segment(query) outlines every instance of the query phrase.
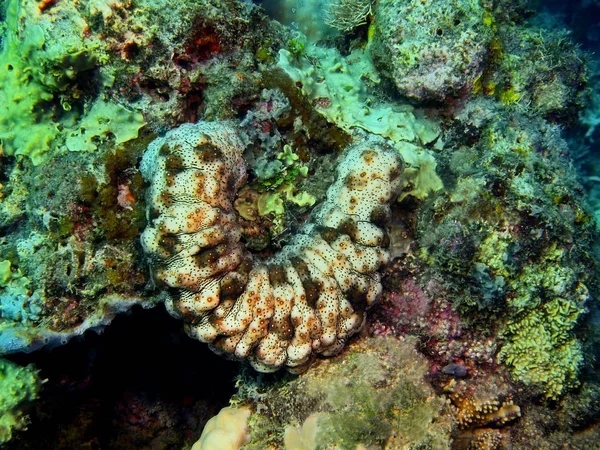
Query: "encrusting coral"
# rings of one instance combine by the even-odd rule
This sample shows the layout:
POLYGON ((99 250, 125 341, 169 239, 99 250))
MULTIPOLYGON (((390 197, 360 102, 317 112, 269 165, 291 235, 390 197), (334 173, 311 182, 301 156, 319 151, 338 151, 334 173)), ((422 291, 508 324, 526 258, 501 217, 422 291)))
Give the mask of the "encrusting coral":
POLYGON ((390 258, 386 249, 390 241, 384 228, 390 216, 389 204, 400 192, 403 163, 397 152, 377 138, 352 145, 346 150, 338 167, 337 178, 328 191, 326 199, 280 253, 264 261, 254 261, 240 242, 240 228, 233 204, 236 191, 245 182, 246 168, 242 156, 243 146, 234 129, 225 123, 200 122, 196 124, 185 124, 154 141, 147 150, 141 164, 142 175, 151 183, 148 200, 150 222, 142 235, 142 245, 149 258, 155 280, 168 288, 168 298, 166 304, 170 313, 185 320, 190 335, 210 344, 217 351, 248 359, 258 371, 272 371, 284 366, 298 372, 308 365, 315 353, 331 355, 340 351, 348 338, 363 326, 365 310, 377 300, 382 289, 378 269, 390 258))
POLYGON ((198 446, 299 449, 416 448, 496 449, 595 448, 600 440, 599 310, 594 221, 569 163, 576 116, 587 95, 585 53, 562 31, 550 31, 547 17, 533 18, 528 0, 298 0, 282 0, 291 19, 287 28, 263 13, 274 6, 241 0, 158 2, 151 0, 6 0, 0 14, 0 100, 0 148, 0 354, 60 345, 84 333, 61 353, 117 339, 153 365, 114 368, 94 350, 73 376, 78 359, 16 354, 17 361, 35 362, 48 380, 32 414, 31 431, 17 434, 38 388, 16 390, 5 437, 15 449, 32 448, 46 440, 66 449, 96 439, 118 448, 189 447, 208 417, 228 401, 231 376, 220 375, 239 366, 196 354, 192 343, 171 332, 163 312, 134 310, 100 337, 90 335, 136 304, 150 308, 166 298, 170 312, 184 320, 188 332, 224 354, 249 361, 261 371, 310 369, 298 376, 257 373, 245 363, 231 405, 206 427, 198 446), (344 13, 337 5, 364 5, 364 14, 343 31, 325 25, 326 11, 344 13), (211 390, 196 389, 198 369, 190 359, 211 367, 211 390), (109 372, 126 381, 152 372, 162 383, 110 383, 109 372), (159 328, 170 355, 166 360, 144 330, 159 328), (54 394, 89 398, 75 415, 54 394), (107 434, 90 410, 115 411, 100 424, 119 424, 107 434), (98 380, 106 381, 112 394, 97 407, 98 380), (163 387, 176 385, 176 396, 163 387), (363 169, 365 155, 374 162, 363 169))
POLYGON ((225 407, 215 416, 208 421, 199 440, 193 445, 191 450, 238 450, 248 440, 247 427, 248 418, 251 412, 248 407, 225 407))
POLYGON ((13 431, 26 428, 29 419, 23 410, 27 403, 36 400, 41 383, 37 372, 32 366, 22 367, 6 359, 0 358, 0 444, 8 442, 12 437, 13 431))

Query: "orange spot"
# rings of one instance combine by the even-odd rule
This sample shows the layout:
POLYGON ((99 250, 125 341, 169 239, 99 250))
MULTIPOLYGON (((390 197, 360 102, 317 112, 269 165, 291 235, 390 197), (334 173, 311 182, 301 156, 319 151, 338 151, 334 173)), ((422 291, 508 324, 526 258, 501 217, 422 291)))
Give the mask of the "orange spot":
POLYGON ((133 205, 135 205, 136 201, 135 197, 130 190, 129 183, 119 184, 118 189, 117 201, 118 205, 125 209, 133 210, 133 205))
POLYGON ((50 8, 54 6, 57 2, 57 0, 41 0, 38 6, 40 13, 43 13, 45 10, 50 8))

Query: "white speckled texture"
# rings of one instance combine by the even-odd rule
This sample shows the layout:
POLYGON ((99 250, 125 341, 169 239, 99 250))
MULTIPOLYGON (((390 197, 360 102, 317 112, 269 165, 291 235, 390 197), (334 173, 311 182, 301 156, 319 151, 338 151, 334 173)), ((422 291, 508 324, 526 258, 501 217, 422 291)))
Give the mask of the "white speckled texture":
POLYGON ((389 241, 385 228, 390 212, 389 204, 400 192, 403 163, 397 151, 385 145, 381 139, 354 144, 345 151, 338 168, 336 180, 328 190, 326 200, 313 211, 305 224, 290 242, 273 258, 256 262, 240 242, 241 233, 233 203, 237 191, 245 181, 246 169, 242 156, 243 147, 233 127, 227 124, 201 122, 181 126, 151 143, 143 159, 140 170, 151 184, 148 195, 149 224, 142 234, 142 243, 157 283, 166 287, 169 294, 167 307, 171 314, 184 320, 189 335, 210 344, 214 351, 248 359, 258 371, 273 371, 285 366, 292 371, 300 371, 307 367, 315 354, 331 355, 340 351, 348 338, 362 327, 366 311, 379 297, 381 290, 379 268, 387 262, 389 241))

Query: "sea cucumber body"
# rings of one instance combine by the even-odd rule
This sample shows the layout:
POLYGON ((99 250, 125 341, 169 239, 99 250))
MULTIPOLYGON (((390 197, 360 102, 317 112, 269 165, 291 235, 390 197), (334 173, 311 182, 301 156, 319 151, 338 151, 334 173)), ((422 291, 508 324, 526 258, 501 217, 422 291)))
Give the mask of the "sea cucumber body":
POLYGON ((340 351, 349 337, 363 327, 366 311, 378 298, 381 292, 379 269, 389 258, 386 228, 390 215, 390 202, 399 194, 403 164, 397 152, 379 140, 357 143, 345 150, 338 167, 336 180, 329 188, 324 202, 316 208, 291 241, 277 255, 265 260, 256 260, 243 247, 237 215, 232 205, 237 192, 246 180, 246 167, 242 157, 243 145, 232 126, 220 123, 201 122, 183 125, 151 143, 142 160, 141 172, 150 185, 148 192, 148 225, 142 234, 141 241, 157 284, 164 286, 168 292, 167 307, 171 314, 184 320, 189 335, 209 344, 217 352, 248 359, 257 370, 267 372, 286 366, 291 371, 302 371, 316 354, 331 355, 340 351))

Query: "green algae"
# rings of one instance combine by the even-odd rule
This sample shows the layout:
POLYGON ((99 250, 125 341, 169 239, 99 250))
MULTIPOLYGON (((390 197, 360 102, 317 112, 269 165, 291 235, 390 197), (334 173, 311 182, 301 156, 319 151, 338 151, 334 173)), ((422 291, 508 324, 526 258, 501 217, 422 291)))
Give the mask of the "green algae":
MULTIPOLYGON (((100 100, 93 102, 85 113, 85 100, 79 87, 84 81, 81 76, 95 77, 93 70, 107 61, 102 42, 95 38, 86 38, 87 23, 82 15, 71 5, 66 4, 47 13, 38 8, 37 2, 30 0, 23 2, 12 0, 6 3, 6 17, 5 44, 0 55, 0 111, 0 139, 4 155, 27 155, 35 166, 46 162, 52 152, 64 151, 62 146, 71 151, 91 151, 96 149, 99 142, 114 138, 116 145, 136 138, 139 128, 145 125, 141 114, 128 111, 122 106, 100 100)), ((103 85, 103 78, 98 76, 98 85, 103 85)))
POLYGON ((28 422, 27 416, 24 411, 25 406, 37 398, 41 383, 36 370, 31 366, 21 367, 5 359, 0 358, 0 444, 8 442, 12 438, 14 431, 25 429, 28 422))
POLYGON ((53 117, 62 114, 56 103, 59 94, 73 84, 78 73, 91 69, 96 65, 95 45, 82 39, 82 24, 73 19, 69 25, 59 20, 56 25, 62 32, 59 39, 41 23, 41 15, 35 2, 27 2, 23 4, 18 0, 10 0, 6 5, 6 21, 5 44, 0 57, 0 66, 4 67, 0 72, 0 123, 2 127, 0 134, 4 153, 8 155, 17 154, 28 155, 36 165, 45 161, 54 144, 55 139, 61 134, 61 124, 53 117))

